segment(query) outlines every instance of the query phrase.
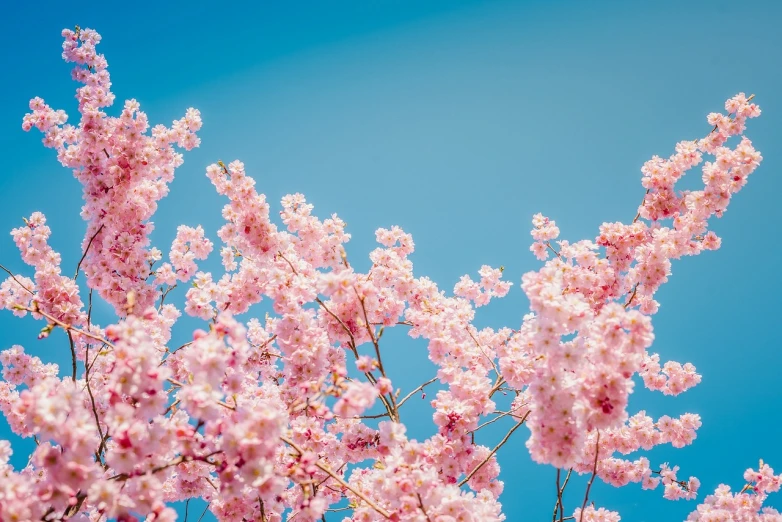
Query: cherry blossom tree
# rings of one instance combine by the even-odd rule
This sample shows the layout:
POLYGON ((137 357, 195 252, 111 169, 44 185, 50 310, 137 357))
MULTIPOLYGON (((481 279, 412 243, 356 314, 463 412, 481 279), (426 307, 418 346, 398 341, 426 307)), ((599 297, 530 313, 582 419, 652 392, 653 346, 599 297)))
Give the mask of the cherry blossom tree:
MULTIPOLYGON (((171 502, 200 498, 220 521, 328 520, 446 522, 503 521, 497 450, 511 439, 524 439, 532 460, 556 468, 557 489, 552 520, 617 521, 620 514, 596 506, 589 493, 595 479, 619 487, 638 482, 645 489, 661 489, 665 499, 696 499, 699 479, 679 477, 679 466, 652 463, 642 453, 664 443, 679 448, 692 443, 702 422, 696 413, 656 418, 628 409, 636 374, 649 389, 676 396, 702 380, 692 364, 661 360, 652 349, 655 294, 670 274, 672 260, 719 248, 721 240, 709 227, 711 217, 720 217, 762 159, 743 133, 748 119, 761 115, 752 97, 739 94, 725 102, 726 113, 708 115, 709 132, 701 139, 679 142, 670 158, 653 157, 641 168, 645 195, 631 223, 604 223, 593 240, 561 241, 555 221, 538 214, 533 219, 531 251, 545 264, 521 278, 531 308, 521 324, 499 329, 475 327, 475 310, 511 291, 501 268, 481 267, 476 280, 465 274, 448 295, 426 276, 415 275, 410 259, 414 239, 398 227, 378 230, 368 272, 355 270, 344 246, 350 238, 340 217, 317 218, 301 193, 283 197, 279 225, 270 219, 270 207, 241 162, 211 164, 205 171, 218 193, 227 199, 219 232, 222 275, 198 270, 215 246, 200 227, 180 226, 167 255, 150 243, 151 219, 183 159, 180 151, 199 146, 200 113, 192 108, 170 126, 151 125, 135 100, 126 101, 118 117, 104 111, 115 103, 105 57, 97 52, 98 32, 78 28, 64 31, 63 58, 72 63, 81 120, 75 125, 39 98, 33 98, 22 129, 37 128, 83 187, 82 217, 88 225, 74 276, 64 275, 60 255, 49 246, 51 230, 43 214, 36 212, 11 232, 31 275, 11 273, 0 285, 0 308, 41 321, 40 338, 61 329, 67 336, 72 366, 62 369, 13 346, 1 352, 0 408, 15 435, 35 439, 36 445, 24 469, 10 466, 11 444, 0 440, 0 521, 176 520, 171 502), (412 338, 424 338, 437 374, 404 396, 383 364, 383 332, 390 328, 405 329, 412 338), (442 387, 432 400, 432 435, 423 442, 407 437, 404 405, 437 380, 442 387), (183 312, 204 322, 185 345, 171 346, 172 331, 183 310, 165 300, 172 287, 189 283, 183 312), (474 433, 507 416, 515 423, 492 448, 475 442, 474 433), (562 499, 572 473, 589 477, 581 503, 567 507, 562 499), (92 321, 92 302, 100 297, 114 308, 117 322, 103 326, 92 321), (701 165, 703 189, 676 191, 676 183, 688 170, 701 165), (247 311, 266 297, 275 312, 260 320, 247 311), (514 397, 507 411, 498 410, 495 395, 501 391, 514 397)), ((782 477, 761 461, 736 494, 723 484, 690 514, 690 521, 781 521, 782 515, 763 504, 768 494, 779 490, 782 477)))

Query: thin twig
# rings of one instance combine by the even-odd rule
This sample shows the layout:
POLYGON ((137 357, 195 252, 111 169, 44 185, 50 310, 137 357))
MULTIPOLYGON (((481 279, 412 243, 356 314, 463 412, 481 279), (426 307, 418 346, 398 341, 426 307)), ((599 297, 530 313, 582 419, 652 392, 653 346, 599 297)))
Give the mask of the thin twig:
POLYGON ((35 296, 35 293, 26 287, 17 279, 13 273, 1 264, 0 265, 0 269, 4 270, 21 288, 25 290, 32 295, 35 296))
POLYGON ((74 382, 76 381, 77 367, 77 363, 74 342, 72 334, 70 330, 66 330, 67 335, 69 339, 69 342, 72 360, 72 381, 74 382))
POLYGON ((508 440, 514 431, 520 427, 526 420, 530 412, 527 413, 518 423, 513 426, 505 436, 486 457, 483 461, 474 468, 458 485, 460 487, 467 483, 471 479, 473 475, 479 471, 481 467, 488 463, 493 456, 508 440))
POLYGON ((74 281, 77 279, 79 273, 80 267, 86 256, 93 242, 97 235, 101 232, 105 225, 106 224, 102 224, 91 238, 88 243, 88 244, 77 265, 75 273, 73 277, 74 281))
POLYGON ((478 431, 484 427, 493 423, 506 416, 511 415, 518 410, 527 405, 525 403, 512 410, 506 412, 502 412, 494 418, 480 425, 469 433, 474 433, 478 431))
POLYGON ((557 470, 557 501, 554 507, 552 519, 552 522, 555 522, 557 515, 557 511, 559 507, 559 518, 560 522, 564 521, 564 510, 562 498, 562 495, 568 483, 572 473, 572 469, 573 468, 569 469, 564 482, 560 488, 560 469, 557 470))
POLYGON ((89 355, 89 343, 86 343, 85 348, 86 348, 85 359, 85 382, 87 391, 91 402, 92 410, 101 441, 97 450, 96 451, 96 456, 100 464, 104 466, 101 456, 106 440, 103 432, 101 426, 93 393, 91 389, 89 372, 92 366, 88 365, 89 355))
POLYGON ((599 429, 597 432, 595 448, 595 456, 593 470, 591 477, 587 485, 585 496, 582 506, 581 513, 580 512, 579 522, 583 522, 584 511, 586 507, 588 500, 590 490, 597 472, 597 468, 599 451, 599 446, 600 434, 599 429))
POLYGON ((424 387, 436 381, 438 377, 435 377, 427 381, 416 388, 407 395, 398 403, 397 408, 401 408, 404 403, 416 393, 423 390, 424 387))
POLYGON ((637 283, 634 287, 631 295, 628 301, 624 304, 624 308, 627 309, 632 303, 636 295, 639 284, 637 283))
POLYGON ((499 377, 500 373, 496 366, 494 362, 486 353, 478 341, 469 329, 469 325, 466 330, 475 343, 478 348, 491 365, 497 376, 499 377))
MULTIPOLYGON (((386 378, 386 376, 380 352, 379 342, 374 333, 368 319, 368 315, 365 307, 364 298, 359 296, 358 292, 354 286, 353 288, 355 293, 360 303, 367 331, 374 347, 378 363, 378 368, 382 376, 386 378)), ((389 393, 391 400, 387 408, 389 411, 389 416, 392 421, 399 422, 400 418, 399 417, 398 408, 393 393, 389 393)), ((384 403, 388 402, 383 395, 379 396, 384 403)))
POLYGON ((205 507, 197 522, 201 522, 201 521, 205 515, 208 510, 210 506, 211 502, 209 502, 205 507))
POLYGON ((639 210, 632 222, 632 223, 636 223, 640 217, 640 208, 642 208, 645 202, 646 195, 648 195, 649 194, 651 189, 647 189, 644 196, 642 203, 639 207, 639 210))
MULTIPOLYGON (((338 475, 328 466, 319 460, 315 464, 317 467, 332 477, 344 487, 349 490, 366 503, 373 509, 385 518, 390 518, 389 512, 380 507, 361 492, 355 488, 338 475)), ((302 449, 294 442, 286 437, 279 437, 282 441, 290 446, 300 455, 304 453, 302 449)))
MULTIPOLYGON (((89 289, 88 298, 88 306, 87 323, 87 327, 90 328, 91 326, 92 303, 92 298, 93 290, 92 288, 89 289)), ((86 364, 86 360, 85 358, 85 362, 86 364)))
POLYGON ((72 331, 105 344, 111 348, 115 348, 111 342, 87 331, 69 325, 57 319, 51 315, 39 309, 37 302, 33 301, 34 306, 33 308, 20 305, 13 306, 14 309, 23 310, 27 311, 31 313, 36 313, 46 318, 53 324, 62 328, 67 331, 72 331))
POLYGON ((498 375, 494 385, 492 389, 489 394, 489 398, 491 398, 501 387, 506 382, 504 378, 500 375, 498 375))
POLYGON ((426 518, 427 522, 432 522, 431 519, 426 511, 424 507, 422 498, 420 494, 421 493, 416 492, 417 497, 419 502, 419 506, 421 510, 424 514, 426 518))
MULTIPOLYGON (((214 401, 219 405, 231 410, 236 410, 236 407, 229 404, 221 400, 214 401)), ((179 381, 172 378, 168 378, 167 381, 172 384, 181 388, 185 386, 182 382, 179 381)))

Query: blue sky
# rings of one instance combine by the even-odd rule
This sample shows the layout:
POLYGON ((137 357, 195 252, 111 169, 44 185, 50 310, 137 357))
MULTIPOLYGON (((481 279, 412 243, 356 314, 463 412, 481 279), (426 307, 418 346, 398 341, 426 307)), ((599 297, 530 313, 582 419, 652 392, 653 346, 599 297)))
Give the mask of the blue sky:
MULTIPOLYGON (((80 186, 34 133, 24 134, 20 123, 30 97, 38 96, 75 117, 74 86, 60 55, 60 29, 78 24, 101 32, 117 99, 137 98, 153 123, 169 123, 194 105, 203 115, 202 147, 189 153, 156 217, 155 243, 165 252, 179 224, 202 225, 214 240, 223 204, 204 175, 206 164, 240 158, 274 207, 284 193, 303 192, 322 218, 337 211, 353 236, 347 250, 353 264, 366 269, 376 228, 398 224, 414 236, 416 274, 430 276, 448 291, 463 273, 475 274, 482 264, 503 265, 514 286, 509 296, 479 311, 479 325, 517 327, 529 307, 518 286, 522 274, 540 266, 528 250, 531 215, 539 211, 557 221, 564 239, 594 238, 602 221, 631 221, 642 196, 639 167, 653 155, 670 156, 676 141, 701 137, 709 130, 704 117, 737 92, 755 93, 764 115, 750 122, 748 135, 765 159, 714 229, 723 239, 722 249, 674 263, 672 277, 658 295, 663 306, 655 318, 655 350, 665 359, 693 362, 703 375, 703 384, 675 399, 640 391, 631 397, 630 412, 645 409, 654 416, 692 411, 701 414, 704 424, 694 445, 682 450, 660 449, 649 455, 652 463, 680 464, 682 477, 699 476, 704 494, 722 481, 741 488, 741 473, 762 458, 782 472, 779 320, 782 254, 778 237, 782 123, 781 3, 763 0, 744 5, 729 1, 585 2, 348 0, 327 2, 248 3, 148 2, 121 3, 5 2, 0 9, 6 36, 0 67, 6 74, 0 88, 0 149, 5 153, 0 182, 0 264, 30 276, 7 233, 35 209, 45 212, 53 229, 52 246, 63 253, 64 266, 75 266, 85 225, 80 218, 80 186)), ((521 429, 499 454, 507 490, 501 498, 509 521, 546 520, 554 504, 554 470, 530 463, 521 429)), ((697 504, 661 500, 661 492, 596 485, 590 497, 603 506, 621 511, 624 521, 682 520, 697 504)), ((40 324, 0 313, 0 350, 19 343, 48 361, 67 361, 65 336, 35 341, 40 324)), ((424 345, 392 334, 384 361, 405 390, 429 376, 424 345)), ((410 429, 423 438, 431 426, 422 405, 413 405, 407 419, 422 419, 410 429)), ((576 481, 566 499, 569 511, 583 499, 584 481, 576 481)), ((499 424, 479 442, 493 446, 509 426, 499 424)), ((24 464, 29 445, 20 445, 14 462, 24 464)), ((700 177, 694 170, 683 186, 695 187, 700 177)), ((173 340, 188 338, 185 322, 173 340)), ((8 435, 0 420, 0 438, 8 435)))

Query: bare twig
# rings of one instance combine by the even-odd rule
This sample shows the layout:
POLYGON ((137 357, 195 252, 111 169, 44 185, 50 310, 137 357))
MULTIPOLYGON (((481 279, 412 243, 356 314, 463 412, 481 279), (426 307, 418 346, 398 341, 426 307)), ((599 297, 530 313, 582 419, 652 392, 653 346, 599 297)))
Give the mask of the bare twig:
POLYGON ((632 303, 636 295, 639 284, 637 283, 634 287, 630 297, 628 301, 624 304, 624 308, 627 309, 632 303))
POLYGON ((419 386, 412 391, 407 395, 397 404, 397 408, 401 408, 402 405, 416 393, 423 390, 424 387, 436 381, 438 377, 434 377, 419 386))
POLYGON ((557 487, 557 501, 554 507, 552 519, 552 522, 556 522, 557 512, 559 508, 559 521, 563 522, 564 518, 564 510, 562 498, 562 495, 569 481, 573 469, 569 469, 563 484, 562 484, 560 488, 560 474, 561 470, 557 469, 557 479, 556 483, 557 487))
MULTIPOLYGON (((389 512, 380 507, 361 492, 355 488, 338 475, 328 466, 319 460, 315 464, 317 467, 332 477, 343 486, 369 505, 374 510, 385 518, 391 518, 389 512)), ((304 453, 302 449, 294 442, 286 437, 280 437, 282 441, 290 446, 300 455, 304 453)))
POLYGON ((644 206, 643 205, 645 202, 646 195, 648 195, 649 194, 651 189, 647 189, 644 196, 642 203, 639 207, 639 210, 632 222, 632 223, 636 223, 640 217, 640 208, 644 206))
POLYGON ((497 367, 494 362, 486 353, 483 348, 478 341, 474 336, 470 330, 468 325, 466 330, 478 348, 491 365, 497 376, 499 377, 500 373, 497 367))
POLYGON ((592 474, 587 486, 583 503, 579 519, 579 522, 583 522, 584 511, 586 507, 588 500, 590 490, 595 478, 597 472, 597 468, 599 451, 599 446, 600 434, 599 429, 597 432, 595 448, 595 456, 593 470, 592 474))
MULTIPOLYGON (((219 405, 231 410, 236 410, 236 407, 229 404, 221 400, 214 401, 219 405)), ((167 381, 172 384, 181 388, 185 386, 182 382, 179 381, 172 378, 168 378, 167 381)))
POLYGON ((424 514, 426 518, 427 522, 432 522, 431 518, 429 516, 424 507, 422 498, 420 494, 421 493, 416 492, 417 497, 419 502, 419 506, 421 510, 424 514))
MULTIPOLYGON (((378 368, 382 376, 386 378, 386 375, 381 356, 378 338, 374 334, 373 329, 369 322, 367 312, 365 306, 364 298, 359 296, 358 292, 354 286, 353 289, 360 303, 367 331, 374 347, 378 363, 378 368)), ((393 393, 390 394, 389 415, 391 420, 399 423, 399 413, 393 393)), ((385 404, 386 400, 385 397, 381 395, 380 397, 385 404)))
POLYGON ((101 441, 97 450, 96 451, 96 456, 99 463, 103 464, 101 456, 106 441, 106 437, 103 432, 101 426, 94 397, 91 388, 89 372, 92 366, 88 364, 89 356, 89 343, 86 344, 85 363, 85 381, 86 387, 91 403, 92 410, 101 441))
POLYGON ((72 361, 72 381, 74 382, 76 381, 77 367, 77 363, 74 342, 72 334, 70 330, 66 330, 69 340, 69 344, 71 353, 72 361))
POLYGON ((458 485, 460 487, 467 483, 472 477, 476 473, 483 467, 508 440, 514 431, 520 427, 526 420, 529 414, 529 411, 520 421, 513 426, 505 436, 486 457, 486 458, 473 469, 458 485))
POLYGON ((493 423, 506 416, 511 415, 511 416, 518 410, 527 405, 525 403, 512 410, 506 412, 502 412, 494 418, 478 426, 473 430, 471 430, 471 433, 475 433, 484 427, 493 423))
POLYGON ((211 502, 209 502, 205 507, 197 522, 201 522, 201 521, 205 515, 208 510, 210 506, 211 502))
POLYGON ((76 280, 79 273, 80 267, 88 252, 93 242, 97 235, 101 232, 105 225, 101 223, 101 225, 89 241, 87 246, 78 263, 76 269, 73 279, 76 280))
POLYGON ((25 290, 32 295, 35 296, 35 293, 31 290, 26 287, 17 279, 13 273, 1 264, 0 263, 0 268, 4 271, 9 274, 9 275, 21 288, 25 290))
POLYGON ((67 331, 71 331, 103 343, 112 348, 115 346, 109 341, 87 331, 69 325, 57 319, 51 315, 39 309, 37 302, 33 301, 33 308, 27 306, 15 305, 14 309, 24 310, 32 313, 36 313, 44 317, 53 324, 62 328, 67 331))

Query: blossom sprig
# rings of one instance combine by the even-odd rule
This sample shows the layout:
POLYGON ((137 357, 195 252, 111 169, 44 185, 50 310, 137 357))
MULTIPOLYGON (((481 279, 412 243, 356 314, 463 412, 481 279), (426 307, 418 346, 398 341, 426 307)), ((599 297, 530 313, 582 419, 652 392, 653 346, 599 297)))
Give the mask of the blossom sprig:
MULTIPOLYGON (((205 175, 227 201, 218 235, 223 274, 198 270, 215 246, 200 226, 180 226, 167 256, 151 244, 152 217, 183 159, 174 147, 190 150, 199 144, 200 114, 193 108, 169 127, 151 126, 136 100, 128 100, 115 118, 105 111, 114 101, 106 59, 96 51, 101 36, 91 29, 64 30, 63 58, 73 64, 81 122, 70 126, 65 113, 34 97, 22 129, 37 128, 84 188, 82 217, 88 222, 74 278, 62 276, 61 257, 48 244, 51 231, 42 213, 34 213, 11 233, 33 277, 11 273, 0 285, 0 307, 44 322, 41 338, 63 329, 71 352, 70 375, 15 346, 1 353, 0 409, 15 434, 37 441, 28 464, 19 471, 10 466, 11 445, 0 440, 0 520, 175 520, 170 503, 202 497, 219 521, 323 520, 345 501, 352 521, 503 521, 498 450, 517 441, 523 424, 530 430, 525 444, 533 460, 558 467, 555 520, 619 521, 619 514, 588 503, 596 478, 620 488, 634 482, 649 490, 662 484, 665 499, 694 499, 700 484, 697 478, 679 479, 677 465, 653 469, 645 456, 624 457, 667 443, 678 449, 694 442, 702 421, 696 413, 650 418, 644 411, 629 414, 635 374, 650 389, 677 396, 702 380, 693 364, 668 361, 651 352, 656 293, 670 276, 674 260, 718 248, 722 241, 708 227, 710 217, 720 217, 762 159, 743 133, 748 119, 761 115, 753 96, 737 95, 726 102, 726 114, 709 114, 712 130, 703 139, 679 142, 670 158, 654 157, 641 168, 644 199, 631 223, 603 223, 595 239, 564 241, 555 222, 539 213, 533 217, 531 251, 545 264, 521 279, 531 309, 519 325, 496 329, 475 327, 475 310, 512 290, 503 267, 481 266, 478 281, 465 274, 447 295, 433 280, 413 273, 414 238, 397 226, 377 229, 369 270, 363 274, 348 260, 346 223, 335 214, 321 220, 301 193, 284 196, 276 225, 270 206, 241 161, 209 165, 205 175), (402 326, 411 338, 422 338, 437 374, 400 399, 387 363, 390 349, 384 331, 402 326), (400 408, 435 382, 430 435, 422 441, 409 439, 400 408), (183 312, 207 324, 177 349, 168 346, 181 311, 164 299, 177 284, 189 283, 183 312), (582 503, 566 511, 562 496, 572 472, 590 475, 582 503), (118 321, 103 328, 92 322, 92 291, 114 307, 118 321), (476 432, 507 417, 514 419, 502 438, 487 446, 476 442, 476 432), (703 190, 676 192, 675 183, 701 163, 703 190), (267 318, 239 318, 264 299, 271 304, 267 318), (511 394, 508 411, 497 411, 496 394, 511 394), (87 310, 77 280, 81 269, 86 274, 87 310), (742 135, 736 147, 727 147, 729 137, 742 135)), ((777 511, 760 506, 782 480, 764 463, 746 472, 747 485, 736 495, 723 485, 690 515, 690 520, 738 519, 779 520, 777 511)))

